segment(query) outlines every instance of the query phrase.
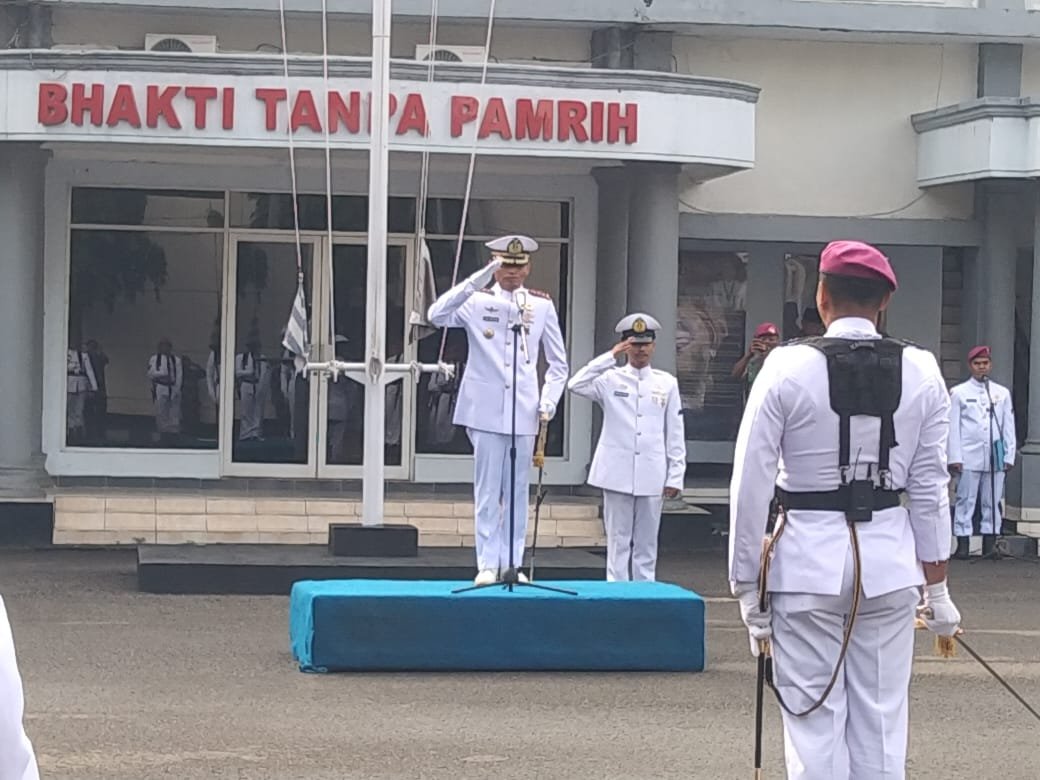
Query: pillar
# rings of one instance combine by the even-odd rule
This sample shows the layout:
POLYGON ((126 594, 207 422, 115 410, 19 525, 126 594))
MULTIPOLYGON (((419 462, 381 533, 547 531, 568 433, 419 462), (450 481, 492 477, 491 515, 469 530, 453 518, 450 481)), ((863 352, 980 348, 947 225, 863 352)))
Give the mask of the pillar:
POLYGON ((658 334, 654 362, 655 367, 673 373, 676 369, 676 341, 679 235, 678 190, 679 166, 665 163, 635 163, 627 166, 631 186, 628 252, 628 309, 630 313, 640 311, 651 315, 660 321, 662 329, 658 334))
POLYGON ((624 167, 594 169, 593 173, 598 185, 598 219, 595 343, 596 355, 606 351, 618 340, 614 330, 617 323, 627 312, 629 224, 630 192, 629 173, 624 167))
POLYGON ((0 254, 0 333, 4 334, 4 370, 0 371, 0 396, 3 400, 3 423, 0 429, 0 498, 22 498, 41 497, 46 480, 41 449, 42 387, 42 293, 44 185, 45 155, 36 144, 0 142, 0 254))
POLYGON ((1040 290, 1040 184, 1034 184, 1036 195, 1034 222, 1032 312, 1030 328, 1029 383, 1028 408, 1016 410, 1016 414, 1027 414, 1027 440, 1021 450, 1018 466, 1021 470, 1021 521, 1017 525, 1017 530, 1029 536, 1040 537, 1040 315, 1040 302, 1038 294, 1040 290))
POLYGON ((1020 196, 1014 184, 987 182, 980 186, 980 205, 983 218, 983 237, 977 263, 980 303, 979 320, 981 341, 991 346, 994 361, 993 380, 1007 387, 1012 387, 1014 351, 1016 266, 1017 262, 1016 223, 1017 203, 1020 196))

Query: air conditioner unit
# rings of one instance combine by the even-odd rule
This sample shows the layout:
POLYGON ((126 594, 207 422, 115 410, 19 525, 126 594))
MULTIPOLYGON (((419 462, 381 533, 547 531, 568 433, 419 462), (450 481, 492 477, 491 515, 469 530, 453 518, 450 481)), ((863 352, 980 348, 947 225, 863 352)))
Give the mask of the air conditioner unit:
POLYGON ((434 60, 438 62, 457 63, 483 63, 485 58, 485 46, 469 46, 439 45, 432 47, 428 45, 416 45, 415 60, 424 61, 434 60))
POLYGON ((146 51, 182 53, 215 53, 217 49, 217 40, 215 36, 205 35, 158 34, 146 34, 144 47, 146 51))

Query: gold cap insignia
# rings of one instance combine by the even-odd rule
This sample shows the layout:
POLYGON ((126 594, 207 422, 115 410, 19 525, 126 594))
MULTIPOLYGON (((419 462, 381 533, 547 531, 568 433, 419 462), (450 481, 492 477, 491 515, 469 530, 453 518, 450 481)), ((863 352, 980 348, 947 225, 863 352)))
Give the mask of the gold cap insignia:
POLYGON ((647 330, 646 323, 642 318, 637 318, 633 324, 633 328, 632 328, 635 333, 643 333, 647 330))
POLYGON ((520 255, 524 253, 523 243, 518 239, 513 238, 507 246, 507 253, 514 255, 520 255))

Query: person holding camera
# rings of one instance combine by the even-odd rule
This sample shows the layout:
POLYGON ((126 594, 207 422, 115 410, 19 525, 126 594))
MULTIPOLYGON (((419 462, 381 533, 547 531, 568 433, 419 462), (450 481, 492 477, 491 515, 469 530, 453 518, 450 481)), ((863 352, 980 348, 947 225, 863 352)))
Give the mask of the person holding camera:
POLYGON ((769 352, 780 343, 780 333, 778 327, 770 321, 759 325, 756 329, 750 346, 747 352, 733 367, 731 375, 734 379, 741 380, 744 384, 744 396, 745 400, 769 352))

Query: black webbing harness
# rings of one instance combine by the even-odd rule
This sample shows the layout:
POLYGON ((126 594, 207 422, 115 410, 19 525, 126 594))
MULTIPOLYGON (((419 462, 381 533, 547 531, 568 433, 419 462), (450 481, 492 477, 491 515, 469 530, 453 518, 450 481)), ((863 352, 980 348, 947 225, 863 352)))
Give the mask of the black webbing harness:
POLYGON ((859 340, 819 337, 794 342, 814 347, 825 355, 827 362, 830 405, 839 418, 839 459, 840 487, 833 491, 791 493, 778 488, 776 492, 777 503, 785 510, 844 511, 849 522, 868 522, 875 511, 899 506, 901 490, 892 489, 890 463, 891 449, 898 445, 895 435, 894 414, 900 405, 902 384, 902 353, 907 343, 890 338, 859 340), (876 485, 873 478, 873 466, 868 466, 865 479, 854 475, 851 454, 850 427, 852 416, 880 417, 881 422, 876 485))
MULTIPOLYGON (((908 343, 890 338, 859 340, 819 337, 794 342, 812 346, 824 354, 827 361, 830 405, 839 418, 839 469, 841 484, 836 490, 793 493, 777 488, 770 512, 770 527, 778 516, 785 518, 786 509, 844 512, 849 529, 854 565, 854 590, 838 660, 830 680, 820 697, 807 709, 797 713, 789 708, 774 683, 773 658, 767 657, 759 672, 773 691, 781 707, 794 717, 804 717, 821 707, 833 689, 843 666, 859 607, 861 586, 861 563, 856 523, 871 521, 873 512, 898 506, 902 490, 891 485, 890 452, 898 443, 895 438, 894 415, 900 404, 902 383, 902 353, 908 343), (879 417, 881 421, 876 485, 869 464, 865 478, 857 478, 851 458, 851 420, 853 416, 879 417)), ((765 611, 768 602, 767 575, 773 551, 783 532, 785 523, 782 519, 774 534, 771 526, 764 545, 760 570, 759 592, 760 606, 765 611)), ((770 657, 769 647, 762 649, 770 657)))

